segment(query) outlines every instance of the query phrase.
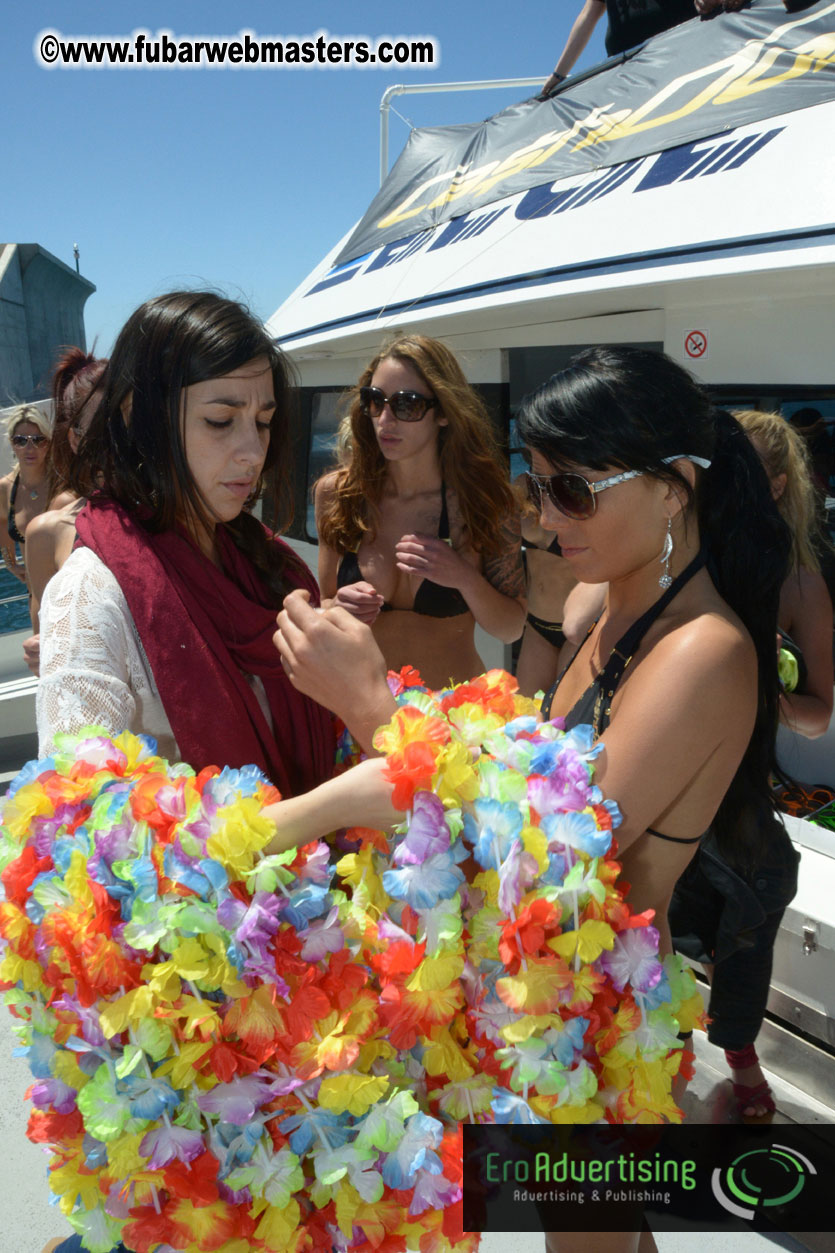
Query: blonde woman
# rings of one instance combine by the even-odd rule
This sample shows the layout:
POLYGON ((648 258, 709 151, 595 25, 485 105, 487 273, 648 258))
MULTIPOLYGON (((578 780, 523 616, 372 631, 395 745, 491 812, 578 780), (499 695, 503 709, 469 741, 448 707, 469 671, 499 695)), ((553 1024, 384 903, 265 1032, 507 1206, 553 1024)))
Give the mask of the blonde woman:
POLYGON ((6 421, 7 434, 18 466, 0 480, 0 548, 5 566, 22 582, 26 581, 25 563, 18 563, 15 548, 16 542, 23 549, 27 525, 48 506, 47 461, 52 432, 52 421, 37 405, 25 404, 13 410, 6 421))
POLYGON ((340 432, 341 464, 321 478, 315 488, 316 519, 320 543, 318 570, 321 593, 370 626, 389 668, 414 665, 433 689, 467 679, 485 669, 474 645, 474 624, 507 643, 521 635, 525 619, 524 574, 521 559, 519 514, 486 410, 451 351, 442 342, 418 335, 401 335, 384 346, 360 377, 340 432))
MULTIPOLYGON (((760 1064, 754 1043, 761 1027, 769 992, 774 944, 783 914, 796 889, 797 856, 783 831, 774 826, 755 871, 738 873, 712 842, 705 842, 677 885, 670 911, 670 924, 679 949, 703 962, 711 980, 708 1037, 723 1049, 733 1076, 734 1097, 740 1119, 751 1124, 772 1119, 776 1110, 774 1098, 760 1064)), ((803 664, 797 689, 779 694, 780 721, 808 738, 824 734, 829 724, 833 705, 832 606, 813 546, 816 523, 815 487, 804 440, 780 414, 747 410, 734 413, 758 454, 768 476, 772 497, 789 529, 792 542, 790 571, 781 588, 777 621, 779 632, 788 635, 801 652, 803 664)))
POLYGON ((784 692, 780 701, 781 721, 791 729, 809 738, 821 737, 828 729, 833 707, 833 657, 832 644, 833 608, 814 547, 817 525, 815 485, 806 444, 802 436, 779 414, 745 409, 735 414, 759 455, 768 475, 774 499, 793 536, 792 569, 782 588, 778 617, 778 626, 801 651, 806 674, 793 692, 784 692))

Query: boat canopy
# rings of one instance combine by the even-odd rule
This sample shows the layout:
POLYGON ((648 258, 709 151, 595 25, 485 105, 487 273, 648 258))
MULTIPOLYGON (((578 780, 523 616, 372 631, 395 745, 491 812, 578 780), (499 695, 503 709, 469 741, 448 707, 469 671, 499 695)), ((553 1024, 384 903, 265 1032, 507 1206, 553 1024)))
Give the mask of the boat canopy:
POLYGON ((778 269, 835 265, 835 2, 821 3, 790 17, 779 0, 763 0, 752 8, 706 21, 690 20, 577 80, 572 79, 549 101, 526 100, 477 125, 416 130, 362 220, 282 305, 267 325, 273 335, 291 351, 338 345, 364 333, 441 319, 484 310, 619 289, 629 305, 627 292, 689 277, 710 278, 778 269))

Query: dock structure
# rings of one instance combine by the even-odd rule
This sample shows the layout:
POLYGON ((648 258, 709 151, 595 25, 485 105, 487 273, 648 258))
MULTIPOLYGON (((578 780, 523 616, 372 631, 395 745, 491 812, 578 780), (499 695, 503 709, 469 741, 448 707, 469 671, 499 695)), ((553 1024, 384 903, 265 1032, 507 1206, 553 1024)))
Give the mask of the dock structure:
POLYGON ((22 402, 41 399, 49 395, 49 382, 57 350, 63 345, 76 345, 85 349, 84 305, 96 288, 94 284, 37 243, 0 243, 0 408, 22 402))

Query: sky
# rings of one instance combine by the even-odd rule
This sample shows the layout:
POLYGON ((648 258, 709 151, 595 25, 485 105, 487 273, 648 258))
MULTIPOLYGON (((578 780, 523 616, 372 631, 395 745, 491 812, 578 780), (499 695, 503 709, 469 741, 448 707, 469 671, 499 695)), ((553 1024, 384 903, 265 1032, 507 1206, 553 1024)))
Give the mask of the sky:
MULTIPOLYGON (((87 344, 106 356, 121 325, 143 300, 181 286, 211 286, 244 301, 265 321, 364 212, 379 186, 379 104, 389 85, 547 76, 561 50, 582 0, 524 0, 423 0, 419 3, 255 0, 118 0, 108 3, 33 0, 26 4, 3 4, 0 19, 0 141, 0 237, 4 242, 37 243, 71 266, 78 243, 81 273, 97 286, 85 309, 87 344), (45 30, 67 37, 124 37, 138 30, 184 37, 234 38, 244 29, 263 37, 308 37, 325 29, 332 38, 433 38, 441 58, 432 68, 44 68, 34 50, 45 30)), ((393 106, 416 127, 478 121, 532 93, 531 89, 397 96, 393 106)), ((605 22, 600 22, 577 70, 602 60, 605 22)), ((406 142, 409 126, 392 112, 390 131, 391 163, 406 142)))

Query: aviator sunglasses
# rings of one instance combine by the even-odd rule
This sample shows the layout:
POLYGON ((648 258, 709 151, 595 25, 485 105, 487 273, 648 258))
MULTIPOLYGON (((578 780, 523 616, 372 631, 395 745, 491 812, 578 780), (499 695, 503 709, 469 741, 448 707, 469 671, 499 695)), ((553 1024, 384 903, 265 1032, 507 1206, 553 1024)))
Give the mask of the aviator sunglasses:
MULTIPOLYGON (((596 495, 612 486, 643 475, 645 471, 631 470, 594 482, 575 472, 563 472, 550 475, 538 475, 526 470, 526 484, 529 498, 534 507, 540 511, 546 494, 553 505, 567 517, 577 520, 586 520, 594 515, 597 505, 596 495)), ((711 465, 710 461, 693 455, 680 454, 664 458, 664 463, 668 464, 679 459, 688 459, 706 470, 711 465)))
POLYGON ((387 403, 395 419, 406 422, 418 422, 425 416, 426 412, 437 404, 437 399, 431 396, 427 397, 418 392, 410 390, 399 390, 387 398, 381 388, 373 386, 364 386, 359 389, 359 397, 363 413, 373 418, 379 417, 387 403))
POLYGON ((33 447, 38 447, 43 443, 48 441, 47 435, 39 434, 13 434, 11 441, 14 447, 21 448, 25 448, 30 442, 33 447))

